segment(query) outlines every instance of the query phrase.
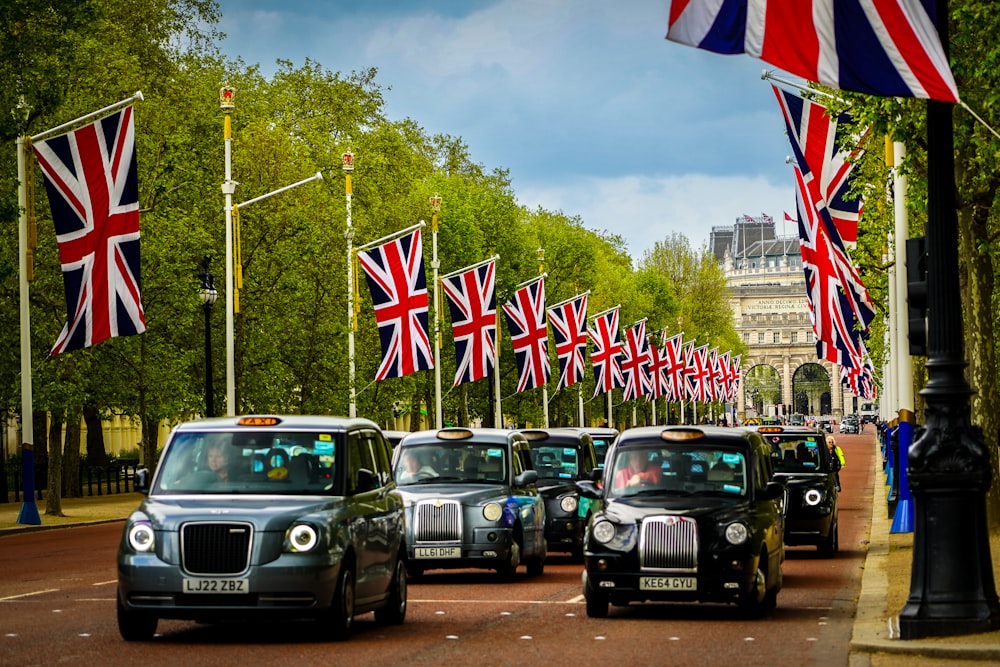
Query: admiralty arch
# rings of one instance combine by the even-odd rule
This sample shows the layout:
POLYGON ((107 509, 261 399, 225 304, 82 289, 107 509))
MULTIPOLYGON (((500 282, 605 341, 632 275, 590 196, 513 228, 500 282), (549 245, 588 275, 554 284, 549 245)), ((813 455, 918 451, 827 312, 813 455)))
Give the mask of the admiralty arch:
POLYGON ((712 227, 709 248, 723 268, 729 289, 735 327, 748 350, 742 357, 743 376, 736 405, 737 419, 765 415, 785 415, 796 413, 807 415, 831 415, 839 421, 844 414, 857 412, 857 399, 840 383, 838 365, 818 359, 806 295, 805 283, 797 236, 776 235, 773 219, 768 216, 757 218, 740 217, 733 226, 712 227))

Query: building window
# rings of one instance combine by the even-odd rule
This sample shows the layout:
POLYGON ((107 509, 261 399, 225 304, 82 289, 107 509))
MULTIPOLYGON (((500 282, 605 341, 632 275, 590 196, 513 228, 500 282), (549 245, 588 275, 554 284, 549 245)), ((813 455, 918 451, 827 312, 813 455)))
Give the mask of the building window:
POLYGON ((780 332, 773 332, 773 343, 776 344, 780 344, 781 340, 780 339, 780 332))
POLYGON ((798 341, 798 333, 797 331, 794 331, 790 332, 790 342, 795 345, 798 341))
POLYGON ((758 344, 764 344, 765 340, 765 336, 764 332, 758 332, 758 344))
POLYGON ((743 332, 742 336, 743 340, 744 343, 749 344, 750 342, 750 336, 749 332, 743 332))

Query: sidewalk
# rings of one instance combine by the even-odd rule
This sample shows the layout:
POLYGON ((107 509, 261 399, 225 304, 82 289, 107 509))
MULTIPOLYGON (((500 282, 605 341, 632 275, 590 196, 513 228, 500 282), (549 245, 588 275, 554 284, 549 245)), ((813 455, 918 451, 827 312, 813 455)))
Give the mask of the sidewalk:
POLYGON ((43 530, 124 520, 139 504, 144 496, 138 493, 124 493, 98 496, 62 499, 61 504, 64 517, 45 515, 46 499, 34 501, 41 520, 41 525, 23 525, 16 522, 24 502, 0 503, 0 537, 21 532, 43 530))
MULTIPOLYGON (((912 559, 913 533, 890 533, 893 518, 888 516, 886 476, 880 468, 876 470, 869 543, 850 647, 850 667, 894 667, 913 664, 958 664, 981 661, 1000 664, 1000 631, 951 637, 905 640, 899 639, 898 616, 909 594, 912 559)), ((995 583, 1000 580, 1000 534, 991 537, 991 549, 995 583)), ((881 453, 876 451, 876 466, 881 460, 881 453)), ((878 449, 877 440, 872 445, 878 449)))

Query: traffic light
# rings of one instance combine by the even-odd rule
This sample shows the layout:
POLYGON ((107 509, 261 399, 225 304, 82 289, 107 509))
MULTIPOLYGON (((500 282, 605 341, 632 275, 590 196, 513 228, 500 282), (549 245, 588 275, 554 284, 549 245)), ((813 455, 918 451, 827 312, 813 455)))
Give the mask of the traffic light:
POLYGON ((927 261, 925 237, 906 239, 905 253, 907 285, 909 354, 915 356, 927 356, 927 261))

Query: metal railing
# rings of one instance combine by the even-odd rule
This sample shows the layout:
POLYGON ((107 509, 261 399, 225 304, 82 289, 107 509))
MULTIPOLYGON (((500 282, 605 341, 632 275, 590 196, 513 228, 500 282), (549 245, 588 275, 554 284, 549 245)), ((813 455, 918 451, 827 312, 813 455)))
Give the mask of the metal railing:
MULTIPOLYGON (((110 495, 133 492, 136 472, 142 467, 137 461, 128 461, 124 460, 101 466, 81 466, 79 473, 78 488, 82 497, 110 495)), ((23 470, 21 460, 9 459, 4 466, 4 479, 0 481, 6 489, 6 493, 0 493, 0 503, 11 502, 21 502, 23 494, 23 470)), ((47 470, 44 465, 35 464, 35 492, 38 500, 42 500, 48 488, 47 470)))

